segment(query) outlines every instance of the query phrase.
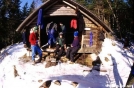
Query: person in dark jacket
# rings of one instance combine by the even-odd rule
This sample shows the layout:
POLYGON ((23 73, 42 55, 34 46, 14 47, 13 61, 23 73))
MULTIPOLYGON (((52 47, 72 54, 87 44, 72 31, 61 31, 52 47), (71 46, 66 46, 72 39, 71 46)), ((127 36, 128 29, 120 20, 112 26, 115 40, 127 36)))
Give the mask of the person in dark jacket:
POLYGON ((125 37, 124 45, 123 48, 126 49, 129 47, 129 41, 130 41, 128 37, 125 37))
POLYGON ((26 30, 23 30, 22 35, 23 42, 25 49, 27 47, 26 42, 26 30))
POLYGON ((105 37, 103 31, 100 31, 99 34, 99 41, 104 41, 105 37))
POLYGON ((67 49, 66 58, 68 58, 71 62, 72 64, 74 61, 74 54, 76 54, 80 47, 78 35, 78 31, 75 31, 74 34, 74 39, 72 43, 70 48, 67 49))
POLYGON ((64 53, 65 53, 66 46, 65 39, 63 36, 63 33, 61 32, 60 31, 59 36, 56 41, 57 43, 56 44, 56 48, 54 52, 55 53, 54 58, 55 56, 57 61, 58 60, 59 60, 63 54, 64 53), (58 56, 56 56, 56 55, 57 55, 58 56))
POLYGON ((63 33, 63 37, 66 37, 66 28, 64 24, 62 23, 60 23, 61 31, 63 33))
POLYGON ((22 35, 23 40, 23 44, 26 44, 26 30, 23 30, 22 35))
POLYGON ((38 41, 37 34, 36 36, 37 30, 38 28, 36 26, 34 27, 30 30, 29 41, 31 45, 32 54, 32 58, 33 64, 36 64, 35 59, 36 52, 38 52, 39 56, 39 60, 36 62, 41 62, 42 58, 42 52, 39 46, 38 45, 38 41))

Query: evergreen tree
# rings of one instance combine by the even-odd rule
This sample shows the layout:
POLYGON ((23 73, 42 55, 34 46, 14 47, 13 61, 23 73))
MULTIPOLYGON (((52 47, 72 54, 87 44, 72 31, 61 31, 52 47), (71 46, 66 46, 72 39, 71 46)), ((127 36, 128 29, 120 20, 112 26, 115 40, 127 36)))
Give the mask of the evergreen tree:
POLYGON ((33 0, 32 4, 30 6, 30 13, 31 13, 36 9, 36 5, 34 0, 33 0))
MULTIPOLYGON (((133 26, 134 28, 133 13, 133 0, 74 0, 84 6, 88 9, 94 13, 101 19, 106 23, 107 22, 111 24, 111 27, 116 33, 115 29, 119 28, 120 30, 121 35, 126 35, 121 37, 124 37, 128 34, 133 36, 133 40, 134 38, 134 33, 133 26)), ((15 31, 16 29, 22 21, 23 20, 32 12, 38 7, 36 6, 40 3, 34 3, 40 0, 34 0, 30 6, 29 8, 27 2, 20 10, 20 0, 0 0, 0 43, 0 49, 5 46, 8 45, 12 44, 21 40, 21 37, 20 33, 16 33, 15 31)), ((47 0, 42 0, 40 1, 44 2, 47 0)), ((117 31, 117 36, 119 35, 117 31)))
POLYGON ((22 8, 22 16, 24 19, 28 16, 30 11, 28 5, 27 1, 24 6, 22 8))
MULTIPOLYGON (((77 2, 84 6, 95 14, 101 19, 115 31, 116 35, 121 38, 121 37, 125 37, 127 34, 127 32, 131 33, 130 32, 134 33, 133 26, 134 28, 133 23, 133 0, 76 0, 76 2, 77 2)), ((134 34, 133 35, 134 37, 134 34)))
MULTIPOLYGON (((2 6, 0 6, 0 10, 1 14, 0 13, 1 19, 0 17, 1 22, 0 26, 2 33, 1 37, 2 36, 0 40, 2 45, 6 45, 12 44, 18 41, 19 35, 18 37, 18 33, 15 32, 16 29, 20 23, 21 14, 20 7, 20 2, 21 4, 20 0, 11 0, 13 1, 9 0, 1 0, 2 6)), ((1 46, 3 47, 5 46, 1 46)))

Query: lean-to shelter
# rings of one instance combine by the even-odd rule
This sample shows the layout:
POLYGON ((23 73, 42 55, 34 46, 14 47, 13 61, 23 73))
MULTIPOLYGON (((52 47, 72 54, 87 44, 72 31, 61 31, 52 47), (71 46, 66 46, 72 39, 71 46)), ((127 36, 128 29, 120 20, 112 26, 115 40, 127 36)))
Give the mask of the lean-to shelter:
MULTIPOLYGON (((38 8, 34 11, 20 24, 16 30, 16 31, 20 32, 23 30, 27 30, 25 31, 29 32, 30 28, 37 24, 38 13, 40 9, 42 9, 43 15, 43 24, 44 28, 40 30, 40 45, 44 45, 47 41, 46 28, 47 24, 52 21, 56 23, 57 23, 58 26, 61 21, 66 27, 67 33, 66 39, 68 45, 69 44, 72 42, 73 38, 73 33, 76 29, 77 30, 79 31, 79 35, 81 47, 78 53, 94 53, 99 52, 101 48, 101 43, 104 42, 99 39, 102 33, 102 35, 104 35, 108 33, 113 32, 109 26, 108 26, 94 14, 90 11, 85 8, 85 7, 76 2, 72 0, 48 0, 45 2, 38 8), (71 28, 71 22, 74 18, 77 22, 77 28, 75 29, 71 28), (92 44, 89 43, 92 42, 92 44)), ((57 26, 57 30, 61 27, 57 26)), ((28 39, 28 36, 27 37, 28 39)))

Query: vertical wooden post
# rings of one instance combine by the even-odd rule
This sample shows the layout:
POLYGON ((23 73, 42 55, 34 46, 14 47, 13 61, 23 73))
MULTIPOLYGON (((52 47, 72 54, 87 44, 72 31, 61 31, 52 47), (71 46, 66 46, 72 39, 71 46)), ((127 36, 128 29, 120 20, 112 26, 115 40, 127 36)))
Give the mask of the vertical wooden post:
POLYGON ((41 26, 39 24, 39 33, 38 31, 39 35, 38 38, 39 36, 39 41, 38 42, 40 48, 41 45, 40 33, 41 34, 40 32, 41 26))

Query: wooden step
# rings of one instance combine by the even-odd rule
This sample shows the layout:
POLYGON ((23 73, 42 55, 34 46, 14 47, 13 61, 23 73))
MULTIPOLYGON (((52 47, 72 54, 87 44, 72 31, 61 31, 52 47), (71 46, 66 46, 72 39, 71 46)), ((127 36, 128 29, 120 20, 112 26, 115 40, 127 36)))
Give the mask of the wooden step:
MULTIPOLYGON (((96 30, 92 30, 92 31, 93 34, 97 34, 99 32, 96 30)), ((85 34, 88 35, 90 34, 91 30, 87 31, 85 31, 85 34)))
POLYGON ((42 52, 42 55, 48 55, 48 52, 42 52))
MULTIPOLYGON (((90 36, 88 35, 84 35, 84 38, 89 39, 90 39, 90 36)), ((95 35, 93 35, 93 39, 96 39, 98 37, 95 35)))
POLYGON ((80 50, 79 49, 77 53, 93 53, 97 52, 96 48, 94 48, 94 45, 93 47, 84 49, 82 47, 80 50))
MULTIPOLYGON (((85 40, 84 39, 83 44, 89 45, 89 40, 85 40)), ((93 45, 96 45, 97 43, 97 41, 93 41, 93 45)))

